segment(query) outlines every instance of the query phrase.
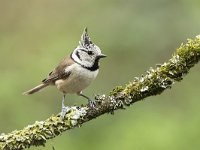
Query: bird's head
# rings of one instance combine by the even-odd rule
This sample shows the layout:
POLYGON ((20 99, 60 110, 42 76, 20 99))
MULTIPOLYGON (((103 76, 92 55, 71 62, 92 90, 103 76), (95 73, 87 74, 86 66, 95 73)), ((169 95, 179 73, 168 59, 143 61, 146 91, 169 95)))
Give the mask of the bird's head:
POLYGON ((87 28, 85 28, 81 37, 81 41, 80 39, 79 44, 76 49, 72 52, 71 56, 73 60, 82 66, 91 70, 97 70, 99 67, 99 61, 102 57, 103 58, 107 56, 103 54, 102 53, 99 47, 92 42, 87 32, 87 28))

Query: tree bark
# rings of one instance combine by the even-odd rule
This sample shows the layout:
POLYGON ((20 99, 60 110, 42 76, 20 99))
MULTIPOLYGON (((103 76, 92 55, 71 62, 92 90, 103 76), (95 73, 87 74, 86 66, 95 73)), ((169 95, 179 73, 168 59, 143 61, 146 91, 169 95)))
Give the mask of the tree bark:
POLYGON ((167 62, 161 64, 149 69, 146 73, 146 75, 141 75, 141 77, 135 77, 132 82, 128 83, 124 86, 119 86, 113 89, 108 96, 104 95, 99 95, 95 97, 95 107, 89 107, 89 105, 80 106, 76 106, 70 107, 70 110, 66 114, 64 119, 62 120, 59 114, 50 116, 49 118, 44 121, 36 121, 33 125, 29 125, 21 130, 16 130, 10 133, 0 135, 0 150, 20 150, 34 146, 44 146, 48 139, 52 139, 60 134, 65 131, 76 127, 80 127, 82 124, 87 122, 97 117, 106 113, 110 113, 113 114, 115 110, 124 109, 128 106, 149 96, 160 94, 166 89, 168 89, 177 81, 181 81, 185 75, 189 72, 190 68, 194 66, 200 59, 200 36, 196 36, 196 39, 188 39, 186 43, 181 45, 167 62))

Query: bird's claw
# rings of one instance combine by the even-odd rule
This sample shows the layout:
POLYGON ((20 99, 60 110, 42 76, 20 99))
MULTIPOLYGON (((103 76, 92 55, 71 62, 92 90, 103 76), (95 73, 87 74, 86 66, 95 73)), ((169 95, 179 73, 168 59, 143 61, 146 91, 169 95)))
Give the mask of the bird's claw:
POLYGON ((60 115, 62 120, 64 120, 66 114, 70 109, 70 107, 64 105, 64 97, 62 101, 62 106, 61 115, 60 115))
POLYGON ((95 108, 96 104, 96 102, 91 100, 88 100, 89 107, 94 108, 95 108))
POLYGON ((61 115, 60 115, 62 120, 64 120, 66 113, 69 112, 70 108, 71 107, 66 106, 62 106, 61 115))

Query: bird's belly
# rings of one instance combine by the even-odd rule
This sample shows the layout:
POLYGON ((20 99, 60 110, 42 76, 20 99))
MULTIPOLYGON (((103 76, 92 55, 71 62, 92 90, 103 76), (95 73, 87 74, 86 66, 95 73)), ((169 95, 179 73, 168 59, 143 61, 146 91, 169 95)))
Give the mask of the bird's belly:
POLYGON ((64 80, 60 79, 62 80, 57 80, 55 83, 57 87, 61 92, 66 93, 76 93, 81 91, 91 84, 91 83, 96 77, 98 73, 98 69, 97 71, 92 71, 94 72, 89 71, 84 68, 80 70, 76 70, 70 74, 70 76, 66 79, 64 80))

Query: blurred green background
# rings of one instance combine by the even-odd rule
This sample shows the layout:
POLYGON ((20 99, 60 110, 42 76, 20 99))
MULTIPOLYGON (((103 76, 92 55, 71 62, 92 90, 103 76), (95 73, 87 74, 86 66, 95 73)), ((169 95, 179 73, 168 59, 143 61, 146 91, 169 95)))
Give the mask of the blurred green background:
MULTIPOLYGON (((57 65, 59 61, 73 50, 77 45, 83 30, 87 26, 92 39, 102 50, 108 57, 101 62, 101 69, 98 77, 92 85, 83 92, 87 95, 90 95, 107 93, 117 85, 123 85, 132 80, 134 76, 139 76, 144 73, 150 67, 168 60, 176 48, 188 38, 193 38, 200 33, 200 1, 196 0, 125 0, 86 0, 82 1, 56 0, 21 0, 17 1, 11 0, 0 0, 0 120, 0 133, 7 133, 16 129, 21 129, 29 124, 33 124, 37 120, 39 121, 47 118, 52 114, 60 113, 61 105, 61 96, 63 95, 52 87, 47 89, 40 93, 29 96, 23 96, 21 93, 36 85, 57 65)), ((56 150, 70 149, 77 150, 81 149, 84 150, 92 149, 99 150, 122 150, 120 149, 130 150, 134 149, 139 150, 189 150, 187 149, 199 150, 200 146, 200 96, 199 89, 200 81, 199 77, 200 73, 200 66, 198 63, 190 72, 181 83, 175 84, 171 90, 167 90, 162 94, 158 96, 148 98, 144 101, 136 103, 132 106, 124 111, 117 111, 114 116, 110 115, 105 115, 85 124, 81 127, 66 132, 52 140, 48 141, 46 147, 30 148, 32 150, 51 150, 53 145, 56 150)), ((66 103, 69 105, 86 103, 86 100, 73 95, 68 95, 66 103)))

